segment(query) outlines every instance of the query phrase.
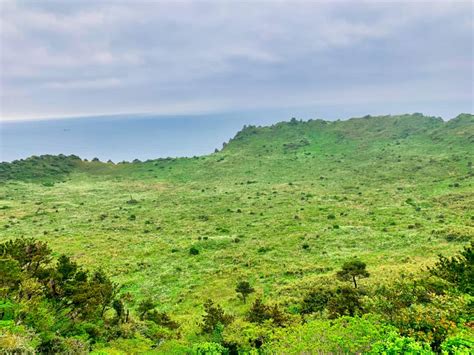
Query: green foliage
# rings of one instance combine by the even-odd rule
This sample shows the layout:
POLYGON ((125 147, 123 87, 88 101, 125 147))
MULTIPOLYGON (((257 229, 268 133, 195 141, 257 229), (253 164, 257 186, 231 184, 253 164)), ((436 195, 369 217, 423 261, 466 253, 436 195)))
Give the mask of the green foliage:
POLYGON ((271 336, 275 331, 277 329, 271 321, 268 321, 260 324, 249 322, 245 319, 237 318, 234 322, 225 328, 223 332, 223 343, 231 352, 236 349, 241 353, 252 354, 258 354, 263 345, 267 343, 271 336))
POLYGON ((199 249, 197 249, 197 248, 193 246, 193 248, 192 246, 189 250, 189 254, 192 255, 198 255, 199 253, 199 249))
POLYGON ((192 348, 192 354, 199 355, 217 355, 226 354, 228 353, 227 349, 220 344, 212 342, 206 342, 202 343, 194 344, 192 348))
POLYGON ((248 281, 240 281, 237 285, 235 291, 239 294, 242 299, 245 304, 246 302, 247 296, 255 291, 248 281))
POLYGON ((228 325, 233 321, 234 317, 224 312, 224 311, 220 305, 215 305, 213 301, 209 299, 204 305, 205 313, 202 317, 203 321, 201 325, 201 328, 204 333, 213 333, 217 328, 218 330, 219 325, 224 326, 228 325))
POLYGON ((472 354, 472 350, 474 349, 474 335, 469 333, 468 331, 464 331, 457 334, 446 339, 441 345, 441 350, 442 354, 456 354, 465 355, 472 354))
POLYGON ((156 305, 152 298, 146 298, 141 301, 137 309, 140 319, 143 320, 147 314, 149 312, 154 309, 156 305))
MULTIPOLYGON (((0 244, 0 287, 2 294, 0 301, 0 344, 10 352, 26 352, 37 351, 41 353, 87 353, 93 344, 107 340, 117 340, 124 335, 123 323, 129 321, 128 313, 122 300, 118 298, 119 287, 101 270, 91 272, 84 270, 67 256, 61 254, 56 263, 47 244, 33 239, 15 239, 0 244), (106 312, 113 307, 116 315, 113 319, 106 316, 106 312)), ((147 302, 141 302, 139 309, 141 318, 163 327, 173 330, 179 327, 167 314, 154 310, 150 311, 147 302)), ((141 333, 160 341, 160 336, 170 337, 165 331, 158 334, 144 323, 141 333)))
POLYGON ((257 298, 252 305, 248 312, 247 319, 249 322, 258 323, 260 324, 266 321, 271 321, 275 326, 280 327, 285 326, 288 321, 288 316, 280 308, 277 304, 271 305, 265 305, 260 298, 257 298))
POLYGON ((344 263, 341 270, 337 272, 337 278, 342 281, 352 281, 355 288, 357 288, 357 284, 356 280, 361 278, 365 278, 370 276, 369 272, 366 269, 366 264, 359 260, 352 260, 344 263))
POLYGON ((450 258, 440 255, 439 258, 434 267, 429 268, 430 273, 452 283, 461 291, 474 296, 474 253, 473 251, 474 243, 471 243, 471 245, 466 247, 458 254, 450 258))
POLYGON ((437 279, 425 278, 420 280, 407 279, 396 280, 391 284, 386 284, 380 285, 373 290, 371 297, 367 300, 366 305, 369 311, 381 314, 388 320, 392 321, 399 316, 400 310, 410 307, 416 304, 423 304, 430 303, 434 295, 442 295, 449 290, 449 285, 445 283, 438 283, 437 279))
POLYGON ((13 290, 17 290, 21 282, 22 275, 20 265, 18 261, 11 258, 0 258, 0 280, 2 280, 0 286, 0 295, 3 297, 8 297, 9 293, 13 290))
POLYGON ((312 289, 303 299, 301 303, 301 314, 308 314, 317 312, 322 313, 326 308, 329 302, 334 296, 334 292, 328 288, 318 287, 319 288, 312 289))
POLYGON ((346 315, 353 316, 358 314, 363 313, 363 307, 361 297, 361 293, 355 288, 344 286, 337 288, 328 301, 327 306, 328 311, 331 318, 335 318, 346 315))
POLYGON ((409 354, 435 354, 427 344, 415 341, 413 338, 405 337, 401 336, 393 331, 383 339, 377 341, 373 344, 371 350, 367 353, 372 354, 384 354, 388 355, 409 354))
POLYGON ((457 323, 466 318, 469 306, 464 298, 445 296, 433 296, 432 302, 425 304, 414 304, 406 308, 400 309, 391 323, 399 328, 401 334, 412 337, 420 341, 428 343, 434 350, 439 351, 441 345, 449 335, 457 331, 457 323))
POLYGON ((37 347, 40 341, 37 335, 29 329, 22 325, 16 325, 14 321, 4 321, 0 320, 0 349, 5 353, 18 354, 29 353, 33 353, 37 347))
POLYGON ((117 319, 119 322, 123 320, 123 319, 126 314, 125 308, 122 300, 119 299, 115 299, 112 303, 112 308, 115 310, 117 319))
POLYGON ((141 336, 126 338, 122 338, 114 339, 109 342, 107 347, 97 347, 97 354, 109 354, 107 353, 116 354, 137 354, 149 352, 151 351, 154 344, 151 340, 141 336))
POLYGON ((164 312, 160 312, 156 310, 147 313, 145 319, 152 321, 158 325, 164 327, 168 328, 173 330, 178 328, 179 324, 171 319, 169 315, 168 314, 164 312))
POLYGON ((17 261, 21 269, 26 272, 29 276, 43 278, 45 277, 45 267, 51 260, 51 251, 46 243, 29 238, 23 238, 12 240, 0 244, 0 255, 4 260, 9 258, 17 261))
POLYGON ((18 180, 38 182, 45 181, 44 186, 49 187, 54 186, 53 182, 62 179, 68 174, 72 172, 81 162, 80 158, 74 155, 67 156, 61 155, 56 156, 50 155, 43 155, 41 156, 33 156, 29 158, 14 161, 11 163, 0 163, 0 181, 13 179, 18 180))
POLYGON ((377 313, 389 323, 397 327, 402 335, 411 337, 421 342, 428 344, 436 351, 440 352, 440 347, 450 335, 456 334, 466 321, 472 318, 472 297, 466 294, 460 294, 450 283, 432 276, 418 279, 403 280, 395 282, 391 285, 383 285, 375 289, 366 302, 366 310, 377 313))
POLYGON ((282 328, 275 332, 270 341, 263 348, 270 353, 375 353, 396 354, 398 349, 402 353, 413 351, 417 353, 431 353, 425 348, 410 338, 399 337, 396 328, 385 325, 376 317, 372 316, 360 317, 341 317, 334 321, 317 320, 289 328, 282 328))

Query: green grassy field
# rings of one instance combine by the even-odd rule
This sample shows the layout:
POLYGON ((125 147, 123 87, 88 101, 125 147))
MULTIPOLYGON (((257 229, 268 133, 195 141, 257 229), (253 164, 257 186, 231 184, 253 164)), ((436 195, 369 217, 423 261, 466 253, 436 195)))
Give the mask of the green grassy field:
POLYGON ((474 116, 461 115, 450 121, 415 114, 401 116, 369 117, 333 122, 318 120, 285 122, 269 127, 246 127, 218 152, 205 156, 190 158, 172 158, 121 164, 84 161, 69 157, 41 157, 0 165, 0 242, 13 238, 32 237, 48 242, 56 256, 64 253, 91 269, 101 267, 134 298, 134 305, 146 297, 153 297, 161 308, 181 323, 181 335, 190 342, 197 331, 205 300, 210 298, 237 315, 243 315, 250 308, 236 296, 235 285, 240 280, 249 280, 256 291, 249 299, 258 297, 279 303, 289 309, 310 289, 332 278, 345 261, 357 257, 364 261, 371 277, 360 281, 364 287, 392 282, 401 275, 417 274, 426 266, 433 264, 438 254, 453 255, 474 238, 474 170, 474 116), (198 255, 190 255, 190 247, 198 248, 198 255))

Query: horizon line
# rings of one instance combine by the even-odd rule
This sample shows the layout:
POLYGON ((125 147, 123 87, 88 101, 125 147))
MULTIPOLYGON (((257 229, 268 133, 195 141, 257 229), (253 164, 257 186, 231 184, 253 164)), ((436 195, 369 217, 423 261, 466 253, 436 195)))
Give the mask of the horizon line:
MULTIPOLYGON (((213 115, 214 116, 222 114, 234 114, 240 111, 228 111, 195 112, 191 113, 169 113, 147 112, 133 112, 111 113, 83 114, 59 116, 56 115, 52 116, 16 118, 4 118, 0 117, 0 123, 15 123, 50 121, 62 120, 81 119, 104 118, 119 118, 125 116, 145 117, 152 116, 164 118, 168 117, 195 116, 213 115)), ((344 116, 343 118, 329 119, 321 118, 324 120, 332 121, 339 120, 347 120, 353 118, 359 118, 367 116, 377 117, 384 116, 412 115, 417 113, 421 113, 423 116, 432 117, 439 117, 444 121, 448 121, 457 117, 463 114, 468 114, 472 115, 474 113, 461 112, 454 116, 449 118, 446 118, 442 116, 435 116, 427 115, 421 112, 407 112, 405 113, 370 114, 353 116, 344 116)), ((241 113, 250 113, 255 110, 245 110, 241 113)), ((259 109, 255 111, 265 111, 265 109, 259 109)), ((290 120, 292 117, 288 117, 290 120)))

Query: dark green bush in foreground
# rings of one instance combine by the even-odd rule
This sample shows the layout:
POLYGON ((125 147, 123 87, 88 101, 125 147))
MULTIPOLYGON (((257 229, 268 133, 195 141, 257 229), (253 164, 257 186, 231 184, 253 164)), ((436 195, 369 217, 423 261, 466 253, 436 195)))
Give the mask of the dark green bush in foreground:
POLYGON ((89 351, 93 345, 114 341, 114 339, 143 337, 152 343, 173 336, 172 331, 179 326, 165 313, 159 312, 149 306, 144 315, 140 313, 142 321, 129 317, 129 312, 119 294, 119 286, 111 281, 103 271, 99 270, 93 272, 84 269, 64 254, 55 261, 47 244, 33 239, 18 239, 0 244, 0 349, 6 349, 10 352, 25 353, 35 350, 42 353, 79 353, 89 351))

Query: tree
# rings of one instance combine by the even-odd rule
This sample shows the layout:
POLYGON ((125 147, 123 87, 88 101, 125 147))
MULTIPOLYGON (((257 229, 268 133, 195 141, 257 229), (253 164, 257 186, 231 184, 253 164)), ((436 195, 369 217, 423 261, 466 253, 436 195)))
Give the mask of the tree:
POLYGON ((179 324, 171 319, 167 313, 163 312, 159 312, 156 310, 152 310, 146 314, 146 319, 152 321, 158 325, 171 329, 177 329, 179 326, 179 324))
POLYGON ((251 287, 250 283, 247 281, 240 281, 237 285, 235 291, 240 294, 240 296, 242 299, 245 304, 247 296, 255 291, 253 287, 251 287))
POLYGON ((105 312, 111 305, 113 301, 116 297, 119 290, 119 286, 111 281, 105 273, 101 270, 97 270, 93 275, 91 279, 91 286, 95 292, 100 308, 100 313, 102 317, 105 312))
POLYGON ((18 261, 10 258, 0 258, 0 297, 7 297, 10 291, 17 290, 22 280, 22 276, 20 267, 18 261))
POLYGON ((252 305, 251 309, 249 310, 247 320, 253 323, 261 323, 266 320, 269 319, 268 310, 268 306, 265 305, 260 298, 257 298, 252 305))
POLYGON ((203 322, 201 325, 203 332, 208 333, 213 333, 216 328, 220 325, 225 326, 229 324, 233 321, 233 317, 230 315, 225 313, 220 305, 214 305, 213 301, 209 299, 204 305, 205 311, 206 312, 203 316, 203 322))
POLYGON ((360 299, 361 295, 359 290, 352 288, 348 286, 338 287, 333 295, 329 300, 327 304, 327 308, 329 312, 330 318, 337 318, 341 316, 347 315, 352 317, 358 313, 362 312, 362 304, 360 299))
POLYGON ((331 290, 324 288, 320 287, 309 292, 303 300, 301 306, 301 314, 310 314, 316 312, 320 313, 324 311, 330 299, 333 295, 333 292, 331 290))
POLYGON ((139 314, 140 319, 143 320, 148 312, 154 309, 155 308, 155 304, 153 300, 151 298, 147 298, 147 299, 142 300, 139 305, 137 310, 139 314))
POLYGON ((272 305, 265 305, 259 297, 254 302, 251 308, 248 313, 247 320, 253 323, 257 323, 261 324, 265 321, 270 320, 278 327, 284 327, 288 320, 287 316, 276 304, 272 305))
POLYGON ((45 267, 51 262, 51 250, 45 242, 38 241, 32 238, 20 238, 8 241, 0 244, 0 256, 3 258, 11 257, 13 259, 17 260, 22 270, 25 270, 29 275, 40 279, 44 279, 48 277, 45 267))
POLYGON ((125 309, 124 305, 122 301, 118 299, 115 299, 112 303, 112 308, 115 310, 117 319, 120 322, 123 318, 125 314, 125 309))
POLYGON ((277 327, 283 327, 287 324, 288 320, 288 317, 286 313, 276 304, 273 304, 275 305, 269 307, 269 317, 277 327))
POLYGON ((118 286, 107 277, 103 271, 99 270, 90 275, 83 271, 77 272, 72 283, 67 288, 67 297, 63 299, 68 305, 72 306, 71 313, 72 318, 79 317, 83 319, 99 318, 103 317, 104 313, 112 304, 118 292, 118 286))
POLYGON ((74 292, 75 288, 76 281, 82 281, 80 280, 76 280, 76 274, 80 271, 78 265, 67 256, 62 254, 58 259, 57 264, 55 269, 52 273, 48 283, 49 296, 57 300, 63 300, 63 305, 67 305, 67 301, 63 299, 66 296, 69 296, 74 292))
POLYGON ((337 278, 342 281, 352 281, 356 289, 357 287, 357 279, 369 277, 370 275, 366 268, 366 264, 359 260, 353 260, 348 262, 344 263, 341 270, 337 272, 337 278))
POLYGON ((473 254, 474 241, 470 246, 466 246, 459 254, 449 258, 440 255, 439 259, 433 268, 429 268, 429 272, 433 275, 452 283, 461 291, 474 296, 474 252, 473 254))
POLYGON ((58 263, 56 269, 59 274, 62 281, 68 280, 72 278, 75 274, 78 268, 78 265, 67 256, 65 255, 61 255, 58 259, 58 263))

